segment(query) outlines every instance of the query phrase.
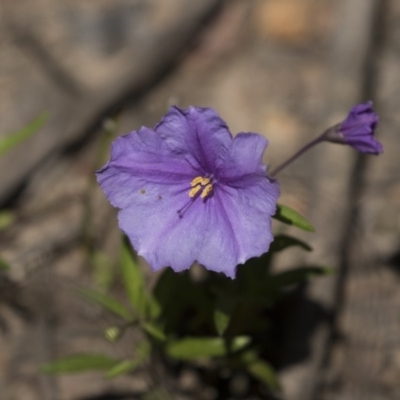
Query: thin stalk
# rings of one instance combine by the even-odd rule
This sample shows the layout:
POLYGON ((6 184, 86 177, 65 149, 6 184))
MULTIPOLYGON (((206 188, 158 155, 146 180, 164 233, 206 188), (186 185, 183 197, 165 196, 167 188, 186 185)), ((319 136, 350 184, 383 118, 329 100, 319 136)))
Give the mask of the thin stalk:
POLYGON ((272 170, 268 175, 271 177, 275 177, 279 172, 285 168, 294 161, 310 149, 316 145, 326 140, 326 137, 328 134, 332 129, 333 128, 329 128, 329 129, 325 131, 319 136, 311 141, 301 148, 293 155, 288 159, 277 167, 272 170))

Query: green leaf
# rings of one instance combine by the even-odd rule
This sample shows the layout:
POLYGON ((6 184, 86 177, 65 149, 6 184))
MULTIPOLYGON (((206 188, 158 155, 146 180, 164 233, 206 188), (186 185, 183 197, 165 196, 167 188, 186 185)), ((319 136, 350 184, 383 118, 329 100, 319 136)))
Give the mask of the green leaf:
POLYGON ((10 270, 10 267, 8 263, 1 258, 0 259, 0 271, 6 271, 10 270))
POLYGON ((278 252, 283 250, 289 247, 298 246, 302 248, 307 251, 311 251, 312 249, 308 244, 294 237, 288 235, 282 234, 275 236, 274 240, 272 243, 269 251, 272 252, 278 252))
POLYGON ((114 277, 115 270, 113 264, 110 260, 108 256, 104 251, 94 250, 91 256, 91 263, 93 267, 94 271, 94 277, 95 285, 103 291, 107 291, 112 284, 114 277))
POLYGON ((214 310, 214 321, 216 329, 219 335, 222 336, 226 330, 229 324, 230 320, 230 315, 219 309, 214 310))
POLYGON ((34 120, 29 124, 19 131, 7 136, 7 137, 0 139, 0 156, 1 156, 10 150, 15 147, 38 131, 46 122, 48 117, 47 113, 42 113, 34 120))
POLYGON ((7 210, 2 210, 4 211, 0 211, 0 232, 7 228, 8 227, 15 221, 15 215, 11 212, 7 210))
POLYGON ((176 400, 176 399, 167 389, 163 388, 156 388, 152 390, 150 390, 144 394, 143 399, 144 400, 176 400))
POLYGON ((233 293, 228 290, 232 287, 216 286, 213 290, 215 298, 215 302, 213 312, 213 317, 214 323, 217 333, 221 336, 223 336, 229 325, 234 311, 237 306, 237 293, 235 292, 233 293))
POLYGON ((136 356, 134 359, 126 360, 120 362, 115 365, 107 371, 107 378, 113 378, 126 373, 131 372, 139 367, 147 360, 149 356, 151 351, 151 347, 149 343, 145 342, 141 343, 137 346, 136 352, 136 356))
POLYGON ((110 358, 104 355, 100 354, 78 354, 54 361, 41 366, 40 370, 45 373, 55 374, 70 373, 74 373, 92 370, 101 370, 108 369, 112 367, 118 363, 118 360, 110 358))
POLYGON ((200 327, 212 323, 213 303, 212 298, 208 294, 204 287, 194 282, 187 271, 180 273, 176 273, 170 268, 166 268, 160 276, 157 283, 154 288, 153 293, 162 311, 163 328, 166 333, 176 333, 182 325, 182 321, 184 321, 186 331, 189 335, 193 332, 197 332, 200 327), (187 312, 191 312, 191 318, 187 318, 187 312))
POLYGON ((152 322, 146 322, 141 325, 141 326, 144 330, 154 338, 161 341, 165 341, 166 340, 166 336, 162 329, 156 324, 152 322))
POLYGON ((125 360, 120 362, 110 369, 107 373, 107 377, 109 378, 113 378, 130 372, 138 368, 142 364, 139 360, 135 359, 131 360, 125 360))
POLYGON ((127 308, 116 299, 108 295, 91 290, 85 289, 78 289, 79 293, 87 299, 99 305, 108 311, 120 317, 129 322, 133 320, 133 316, 127 308))
POLYGON ((274 370, 270 364, 263 360, 259 359, 255 352, 248 352, 243 355, 242 360, 244 361, 247 371, 254 377, 265 383, 271 390, 276 391, 280 390, 280 385, 278 379, 274 370))
POLYGON ((220 357, 225 355, 230 352, 235 352, 242 349, 250 343, 250 338, 247 336, 239 336, 232 339, 230 343, 220 337, 204 338, 188 337, 178 340, 170 342, 166 347, 166 353, 171 357, 177 359, 186 360, 207 357, 220 357))
POLYGON ((270 285, 277 288, 287 286, 308 280, 313 278, 317 276, 322 276, 331 274, 335 271, 331 268, 327 267, 308 266, 306 267, 302 267, 283 272, 275 275, 271 276, 270 281, 270 285))
POLYGON ((278 204, 276 214, 272 217, 286 224, 295 226, 303 230, 311 232, 315 231, 314 227, 302 216, 296 211, 284 205, 278 204))
POLYGON ((145 284, 141 270, 130 249, 128 244, 124 241, 121 252, 121 264, 123 281, 125 286, 131 303, 139 318, 145 318, 147 315, 147 305, 148 297, 145 288, 145 284))

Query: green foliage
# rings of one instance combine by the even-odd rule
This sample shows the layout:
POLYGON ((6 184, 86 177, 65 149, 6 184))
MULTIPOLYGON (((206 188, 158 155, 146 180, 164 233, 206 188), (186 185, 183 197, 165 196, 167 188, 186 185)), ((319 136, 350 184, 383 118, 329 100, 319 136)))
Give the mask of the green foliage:
POLYGON ((237 352, 247 346, 251 340, 248 336, 241 336, 228 340, 217 337, 188 337, 177 340, 171 341, 168 343, 165 349, 168 355, 173 358, 182 360, 186 360, 209 357, 221 357, 231 353, 237 352))
POLYGON ((146 332, 154 339, 160 341, 165 341, 167 338, 164 332, 160 326, 154 322, 146 322, 141 325, 145 332, 146 332))
POLYGON ((219 336, 222 336, 225 332, 229 324, 230 320, 230 315, 226 313, 220 309, 216 308, 214 312, 214 318, 215 326, 219 336))
POLYGON ((175 400, 175 397, 171 397, 173 396, 165 389, 162 388, 158 389, 150 390, 148 393, 144 394, 143 400, 175 400))
POLYGON ((280 391, 280 386, 279 382, 273 367, 269 363, 263 360, 258 357, 256 352, 252 351, 248 351, 242 355, 242 360, 244 363, 245 367, 249 374, 263 382, 273 391, 280 391))
POLYGON ((6 271, 10 270, 10 266, 9 265, 6 261, 1 258, 0 259, 0 271, 6 271))
MULTIPOLYGON (((236 280, 232 280, 220 274, 207 272, 204 280, 197 282, 193 280, 189 271, 178 273, 169 268, 162 271, 151 293, 147 290, 142 272, 135 256, 127 242, 122 245, 120 264, 122 281, 126 290, 126 296, 132 307, 133 313, 116 299, 107 294, 89 290, 79 290, 83 296, 121 319, 121 323, 110 327, 105 332, 106 339, 113 343, 121 337, 125 330, 134 327, 138 328, 144 333, 146 341, 136 346, 134 357, 119 361, 99 358, 97 369, 106 369, 108 378, 131 372, 141 367, 152 354, 160 354, 183 362, 206 358, 236 368, 241 368, 274 391, 279 390, 279 383, 272 365, 268 361, 268 351, 273 323, 270 315, 275 306, 297 285, 312 278, 330 273, 331 269, 314 266, 307 266, 273 274, 269 269, 275 254, 296 247, 311 252, 311 247, 303 241, 285 234, 275 236, 269 252, 238 267, 236 280)), ((311 224, 296 212, 285 206, 279 206, 276 218, 281 221, 308 231, 313 231, 311 224)), ((96 358, 80 360, 80 364, 73 358, 66 363, 62 360, 53 364, 53 371, 69 371, 80 367, 90 369, 96 362, 96 358)))
POLYGON ((107 371, 107 378, 113 378, 127 373, 132 372, 142 366, 144 362, 148 359, 151 353, 151 347, 149 343, 145 342, 139 343, 136 347, 136 357, 131 359, 122 361, 115 364, 112 368, 107 371))
POLYGON ((274 253, 282 251, 290 247, 297 246, 307 251, 311 251, 312 249, 308 244, 296 238, 284 234, 280 234, 275 236, 274 240, 271 245, 270 249, 270 253, 274 253))
POLYGON ((174 334, 178 331, 184 331, 187 335, 196 334, 201 327, 206 327, 207 333, 214 333, 213 312, 213 302, 209 295, 203 286, 194 282, 187 271, 177 274, 169 268, 164 270, 157 283, 153 292, 157 302, 161 308, 160 321, 166 333, 174 334), (192 318, 186 319, 184 317, 190 310, 194 311, 192 318))
POLYGON ((11 211, 5 210, 1 210, 0 213, 0 232, 4 230, 14 223, 15 219, 15 215, 11 211))
POLYGON ((128 297, 135 312, 140 319, 145 319, 148 315, 150 310, 149 297, 146 290, 143 276, 139 266, 128 244, 124 242, 122 247, 121 256, 121 268, 123 281, 127 292, 128 297))
POLYGON ((322 276, 331 274, 335 271, 333 269, 328 267, 310 266, 305 266, 303 267, 297 268, 274 275, 271 279, 270 285, 277 288, 284 288, 288 286, 297 284, 313 278, 318 276, 322 276))
POLYGON ((70 356, 48 363, 44 365, 40 368, 42 372, 53 374, 71 373, 75 373, 93 370, 106 370, 111 368, 118 364, 118 360, 113 359, 106 356, 102 354, 79 354, 70 356))
POLYGON ((133 316, 129 310, 122 304, 119 301, 112 297, 103 293, 97 292, 92 290, 84 289, 79 289, 79 293, 84 297, 94 303, 98 304, 106 310, 116 315, 129 322, 133 320, 133 316))
POLYGON ((306 231, 311 232, 315 231, 314 227, 302 216, 296 211, 287 206, 281 204, 277 204, 277 213, 272 217, 286 224, 292 225, 306 231))
POLYGON ((90 255, 90 260, 94 270, 94 282, 96 287, 103 291, 107 291, 113 283, 114 277, 114 266, 107 254, 101 251, 97 250, 93 250, 90 255))
POLYGON ((26 140, 34 134, 44 125, 48 118, 47 113, 42 113, 34 120, 29 124, 23 128, 19 131, 9 135, 7 137, 0 139, 0 157, 21 143, 26 140))
MULTIPOLYGON (((1 210, 0 213, 0 232, 4 230, 14 223, 15 219, 15 214, 7 210, 1 210)), ((10 266, 5 260, 0 257, 0 271, 6 271, 10 270, 10 266)))

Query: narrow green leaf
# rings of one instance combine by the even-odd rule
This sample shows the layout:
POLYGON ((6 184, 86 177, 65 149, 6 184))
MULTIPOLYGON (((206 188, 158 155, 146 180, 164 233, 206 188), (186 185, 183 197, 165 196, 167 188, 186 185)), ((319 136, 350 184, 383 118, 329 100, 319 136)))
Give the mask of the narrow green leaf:
POLYGON ((137 346, 136 352, 136 356, 134 359, 126 360, 120 362, 107 371, 107 378, 113 378, 132 371, 138 368, 147 360, 149 356, 151 351, 151 347, 149 343, 145 342, 141 343, 137 346))
POLYGON ((143 276, 139 266, 133 256, 128 244, 124 241, 121 252, 121 264, 123 281, 125 286, 131 303, 134 309, 140 318, 145 318, 147 313, 147 296, 143 276))
POLYGON ((55 374, 70 373, 74 373, 92 370, 102 370, 111 368, 119 362, 118 360, 110 358, 104 355, 100 354, 78 354, 54 361, 41 366, 40 370, 45 373, 55 374))
POLYGON ((176 399, 167 389, 163 388, 156 388, 152 390, 150 390, 144 394, 143 400, 176 400, 176 399))
POLYGON ((93 267, 94 271, 94 277, 95 285, 103 291, 107 291, 112 284, 115 274, 115 270, 113 264, 105 252, 96 250, 91 254, 91 263, 93 267))
POLYGON ((0 212, 0 232, 2 231, 11 225, 15 220, 15 215, 11 212, 7 210, 3 210, 1 211, 0 212))
POLYGON ((214 321, 216 329, 219 335, 222 336, 226 330, 229 324, 230 320, 230 315, 219 309, 214 310, 214 321))
POLYGON ((135 359, 131 360, 125 360, 120 362, 110 369, 107 373, 107 377, 109 378, 113 378, 130 372, 138 368, 142 364, 139 360, 135 359))
POLYGON ((7 137, 0 139, 0 156, 1 156, 10 150, 15 147, 38 131, 45 123, 48 117, 47 113, 42 113, 34 120, 29 124, 23 128, 19 131, 9 135, 7 137))
POLYGON ((156 298, 152 296, 148 296, 147 301, 148 299, 148 303, 149 315, 151 319, 156 319, 160 316, 161 312, 161 308, 159 303, 156 298))
POLYGON ((159 326, 152 322, 147 322, 142 324, 142 328, 149 334, 154 338, 161 341, 165 341, 166 340, 166 336, 162 329, 159 326))
POLYGON ((331 268, 326 267, 310 266, 293 269, 271 276, 270 282, 271 286, 278 288, 278 287, 282 287, 287 286, 308 280, 313 278, 317 276, 322 276, 331 274, 335 271, 331 268))
POLYGON ((287 248, 290 247, 297 246, 302 248, 307 251, 311 251, 313 249, 308 244, 294 237, 288 235, 282 234, 275 236, 274 240, 271 245, 269 251, 272 252, 277 252, 282 251, 287 248))
POLYGON ((129 310, 122 304, 114 298, 108 295, 91 290, 85 289, 78 289, 79 293, 84 297, 89 300, 99 305, 108 311, 122 318, 127 321, 132 321, 133 317, 129 310))
POLYGON ((272 217, 286 224, 295 226, 305 231, 314 232, 315 230, 308 220, 307 220, 296 211, 284 205, 278 204, 276 214, 272 217))
POLYGON ((258 360, 251 363, 246 366, 247 371, 254 377, 265 383, 271 390, 276 391, 280 391, 280 386, 279 381, 274 370, 270 364, 262 360, 258 360))
POLYGON ((207 357, 218 357, 226 355, 229 352, 235 352, 242 349, 250 343, 250 338, 247 336, 238 336, 233 339, 229 345, 229 349, 227 341, 220 337, 204 338, 188 337, 171 342, 166 347, 166 351, 169 356, 177 359, 186 360, 207 357))
POLYGON ((10 270, 10 267, 8 263, 1 258, 0 259, 0 271, 6 271, 10 270))

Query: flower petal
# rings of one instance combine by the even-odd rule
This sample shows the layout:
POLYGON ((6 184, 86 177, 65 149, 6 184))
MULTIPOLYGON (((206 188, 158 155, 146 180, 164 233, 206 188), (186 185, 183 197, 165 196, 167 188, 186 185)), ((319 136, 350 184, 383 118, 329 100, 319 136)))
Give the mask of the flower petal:
POLYGON ((226 152, 232 141, 232 137, 226 124, 213 109, 209 108, 191 107, 187 109, 180 109, 174 105, 162 119, 160 123, 155 127, 156 132, 160 134, 170 148, 185 154, 187 153, 192 154, 198 163, 203 169, 203 173, 212 173, 216 168, 218 161, 226 152))
POLYGON ((213 271, 224 273, 234 279, 237 265, 266 252, 272 240, 271 217, 275 212, 279 189, 277 182, 266 177, 262 158, 267 142, 261 135, 240 133, 234 140, 226 125, 212 109, 191 107, 184 111, 174 106, 154 130, 143 128, 116 140, 113 145, 110 162, 97 173, 99 183, 112 204, 119 208, 119 226, 125 232, 140 255, 144 257, 154 270, 170 265, 176 271, 187 269, 196 261, 213 271))
POLYGON ((362 153, 371 154, 377 155, 383 152, 383 148, 382 144, 375 139, 372 135, 368 136, 367 135, 359 136, 355 135, 350 137, 350 136, 345 138, 346 143, 355 148, 362 153))
POLYGON ((170 187, 162 197, 151 202, 133 205, 119 212, 119 226, 126 233, 139 255, 143 256, 154 271, 166 266, 170 266, 177 272, 187 269, 193 264, 202 248, 206 230, 207 221, 202 215, 205 205, 201 199, 194 200, 181 218, 176 211, 186 205, 189 198, 183 187, 175 186, 174 188, 170 187))
POLYGON ((194 165, 195 161, 188 155, 177 158, 156 132, 147 128, 142 128, 138 131, 134 131, 130 134, 117 138, 112 145, 111 161, 96 173, 98 181, 113 206, 120 208, 128 207, 137 201, 140 203, 145 199, 152 195, 157 197, 162 194, 166 186, 177 183, 183 183, 189 188, 191 179, 198 174, 194 165))
MULTIPOLYGON (((341 141, 351 146, 360 152, 377 155, 383 151, 383 146, 374 138, 374 132, 380 119, 373 109, 372 101, 362 104, 357 105, 351 109, 346 119, 340 124, 336 133, 340 134, 341 138, 338 139, 334 137, 335 141, 341 141)), ((327 138, 329 141, 329 133, 327 138)))
POLYGON ((224 181, 236 180, 240 180, 240 177, 251 174, 256 174, 265 175, 266 171, 266 167, 262 162, 263 154, 268 144, 268 140, 261 135, 254 133, 240 133, 235 136, 228 149, 224 162, 219 166, 217 176, 224 181))
POLYGON ((235 188, 224 186, 215 192, 217 206, 213 207, 215 216, 209 218, 207 233, 202 250, 199 255, 198 262, 205 265, 207 269, 224 272, 228 277, 235 278, 236 266, 253 257, 259 256, 268 251, 269 246, 273 239, 271 228, 271 216, 276 212, 276 202, 280 193, 278 183, 265 177, 245 178, 242 183, 242 188, 235 188))

